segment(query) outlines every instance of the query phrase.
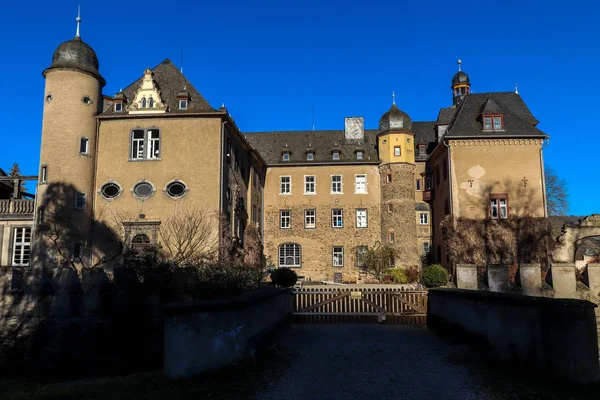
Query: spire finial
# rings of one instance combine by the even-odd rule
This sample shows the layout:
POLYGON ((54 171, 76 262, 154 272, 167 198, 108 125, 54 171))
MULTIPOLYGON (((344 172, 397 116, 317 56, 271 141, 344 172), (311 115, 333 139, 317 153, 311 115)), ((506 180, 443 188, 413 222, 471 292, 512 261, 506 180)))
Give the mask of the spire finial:
POLYGON ((514 93, 517 94, 519 94, 518 89, 518 85, 516 82, 514 85, 515 89, 514 93))
POLYGON ((76 33, 75 37, 78 38, 80 37, 80 23, 82 20, 80 16, 80 5, 78 5, 78 15, 76 19, 77 24, 76 33))
POLYGON ((458 70, 459 72, 462 71, 461 68, 462 61, 463 60, 459 59, 457 61, 458 66, 458 70))
POLYGON ((395 91, 392 91, 392 102, 394 106, 396 104, 395 97, 396 97, 395 95, 395 91))

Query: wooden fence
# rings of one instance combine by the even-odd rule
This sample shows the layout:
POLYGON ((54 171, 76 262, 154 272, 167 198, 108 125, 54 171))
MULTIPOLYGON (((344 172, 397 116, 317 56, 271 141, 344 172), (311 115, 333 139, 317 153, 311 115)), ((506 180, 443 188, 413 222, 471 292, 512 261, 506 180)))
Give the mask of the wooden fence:
POLYGON ((383 285, 355 285, 333 286, 304 287, 293 291, 293 297, 294 315, 304 320, 315 322, 342 322, 346 320, 354 322, 364 320, 369 322, 374 321, 402 324, 415 324, 420 325, 426 323, 427 303, 427 291, 423 290, 400 287, 387 287, 383 285))

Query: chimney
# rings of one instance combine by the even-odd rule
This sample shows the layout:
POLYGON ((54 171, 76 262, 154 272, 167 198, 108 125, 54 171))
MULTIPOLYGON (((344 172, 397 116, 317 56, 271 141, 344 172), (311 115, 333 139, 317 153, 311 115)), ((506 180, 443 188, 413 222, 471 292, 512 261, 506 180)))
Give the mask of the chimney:
POLYGON ((364 142, 364 117, 345 117, 345 135, 344 137, 346 141, 359 141, 364 142))

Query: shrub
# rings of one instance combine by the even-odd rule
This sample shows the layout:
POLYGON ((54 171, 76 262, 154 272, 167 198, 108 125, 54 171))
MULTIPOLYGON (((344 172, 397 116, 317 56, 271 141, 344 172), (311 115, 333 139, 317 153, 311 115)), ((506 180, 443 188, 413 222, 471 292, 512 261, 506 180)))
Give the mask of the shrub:
POLYGON ((445 268, 438 264, 434 264, 428 266, 424 268, 422 277, 423 283, 426 287, 437 287, 442 286, 448 283, 448 272, 445 268))
POLYGON ((403 284, 408 282, 408 280, 404 270, 401 268, 394 268, 387 271, 386 270, 386 275, 392 276, 391 277, 394 283, 399 284, 403 284))
POLYGON ((271 272, 271 280, 274 285, 281 287, 291 287, 295 285, 298 278, 296 272, 290 269, 291 268, 280 268, 276 269, 271 272))
POLYGON ((413 267, 409 267, 404 270, 407 279, 407 283, 413 283, 420 282, 422 277, 422 269, 418 267, 414 266, 413 267))

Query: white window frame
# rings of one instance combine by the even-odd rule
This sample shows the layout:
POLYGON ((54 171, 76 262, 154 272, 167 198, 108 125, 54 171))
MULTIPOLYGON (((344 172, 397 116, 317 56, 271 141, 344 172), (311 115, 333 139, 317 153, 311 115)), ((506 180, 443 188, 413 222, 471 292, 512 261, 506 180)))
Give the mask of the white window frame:
POLYGON ((291 188, 292 190, 292 182, 290 174, 285 176, 280 176, 280 195, 291 195, 292 193, 291 188), (288 182, 284 182, 284 178, 288 178, 288 182), (286 190, 284 192, 284 189, 288 189, 286 190))
POLYGON ((492 123, 493 129, 493 130, 498 131, 502 130, 502 117, 500 116, 494 116, 492 117, 493 121, 492 123), (497 123, 498 121, 498 125, 497 123))
POLYGON ((13 230, 13 236, 12 258, 11 256, 13 266, 27 266, 30 264, 31 256, 31 243, 32 227, 15 227, 13 230), (19 236, 18 232, 21 231, 21 240, 19 241, 19 236), (27 258, 27 262, 23 262, 25 258, 27 258), (28 235, 29 239, 27 240, 28 235))
POLYGON ((146 130, 147 142, 147 152, 146 159, 160 159, 160 154, 161 148, 160 144, 161 138, 161 133, 159 129, 153 128, 146 130), (153 137, 153 133, 157 133, 157 137, 153 137))
POLYGON ((359 160, 363 160, 363 151, 357 151, 356 154, 356 159, 359 160))
POLYGON ((43 165, 41 166, 40 177, 40 183, 47 183, 48 181, 48 167, 47 165, 43 165))
POLYGON ((355 194, 366 194, 368 193, 367 186, 367 175, 365 174, 355 174, 355 194), (364 177, 364 190, 359 190, 359 187, 363 185, 359 185, 359 177, 364 177))
POLYGON ((314 159, 314 153, 312 152, 308 152, 306 156, 306 160, 309 161, 313 161, 314 159))
POLYGON ((342 246, 332 246, 332 265, 335 267, 343 267, 344 265, 344 247, 342 246))
POLYGON ((490 215, 492 219, 508 219, 508 199, 505 197, 496 197, 491 199, 490 200, 490 204, 491 210, 490 215), (496 215, 493 215, 495 211, 496 215))
POLYGON ((76 192, 75 195, 74 203, 74 207, 78 209, 85 209, 87 202, 87 195, 84 193, 80 192, 76 192), (81 199, 81 204, 80 202, 81 199))
POLYGON ((89 138, 87 137, 80 137, 79 146, 79 154, 89 155, 89 138), (85 142, 85 146, 84 151, 81 151, 83 146, 82 146, 85 142))
POLYGON ((334 151, 332 154, 332 160, 340 160, 340 152, 338 151, 334 151))
POLYGON ((483 119, 483 129, 486 130, 492 130, 493 128, 493 118, 490 116, 484 116, 483 119), (489 124, 485 123, 489 120, 489 124))
POLYGON ((367 228, 368 226, 368 212, 366 208, 360 208, 356 209, 356 227, 359 228, 367 228))
POLYGON ((507 198, 499 198, 500 214, 500 218, 503 219, 507 219, 508 217, 508 203, 507 198))
POLYGON ((162 130, 153 127, 144 129, 141 128, 131 129, 130 146, 130 151, 129 160, 160 160, 161 158, 162 147, 161 143, 162 137, 162 130), (136 132, 143 132, 143 138, 137 138, 134 137, 136 132), (153 137, 155 132, 158 137, 153 137))
POLYGON ((331 224, 333 228, 343 228, 344 223, 343 220, 343 215, 344 213, 342 208, 333 208, 331 214, 331 224), (335 224, 339 221, 340 224, 338 225, 335 224))
POLYGON ((431 252, 431 247, 429 242, 424 242, 422 245, 422 254, 429 254, 430 250, 431 252))
POLYGON ((281 243, 278 248, 278 267, 298 268, 302 266, 302 249, 300 244, 294 243, 281 243), (292 263, 287 263, 291 257, 292 263))
POLYGON ((283 153, 282 156, 282 161, 286 161, 286 162, 290 160, 290 153, 283 153))
POLYGON ((335 175, 331 175, 331 194, 343 194, 343 175, 339 174, 333 174, 335 175), (339 182, 334 182, 334 178, 336 178, 339 177, 339 182), (339 191, 334 190, 339 183, 339 191))
POLYGON ((314 175, 304 175, 304 194, 307 195, 314 195, 317 193, 316 190, 317 183, 316 182, 316 176, 314 175), (309 182, 311 178, 312 178, 312 182, 309 182))
POLYGON ((291 210, 280 210, 280 229, 291 229, 291 210))
POLYGON ((178 104, 180 110, 187 110, 188 108, 188 100, 186 99, 179 99, 178 104))
POLYGON ((114 105, 114 111, 117 112, 122 112, 123 110, 123 103, 121 102, 115 102, 114 105))
POLYGON ((394 146, 394 156, 397 157, 401 156, 401 146, 394 146))
POLYGON ((316 227, 316 209, 308 209, 304 211, 304 228, 307 229, 315 229, 316 227))
POLYGON ((425 212, 426 213, 420 213, 419 217, 419 221, 420 225, 428 225, 429 223, 429 214, 425 212))

